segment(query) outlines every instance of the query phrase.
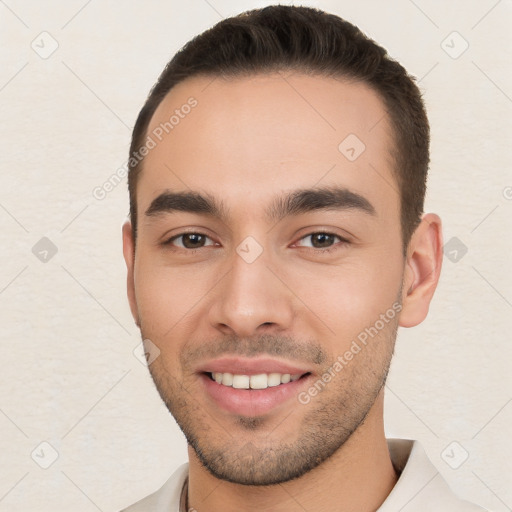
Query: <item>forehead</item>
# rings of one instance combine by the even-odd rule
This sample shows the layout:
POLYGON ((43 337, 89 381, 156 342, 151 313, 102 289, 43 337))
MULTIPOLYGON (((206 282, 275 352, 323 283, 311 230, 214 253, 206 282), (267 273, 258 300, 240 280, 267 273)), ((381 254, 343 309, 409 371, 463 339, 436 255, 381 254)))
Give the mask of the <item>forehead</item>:
POLYGON ((202 191, 219 198, 225 203, 241 206, 264 205, 267 199, 280 191, 323 186, 339 185, 367 196, 378 209, 390 202, 398 202, 397 187, 393 172, 393 161, 390 150, 393 144, 392 133, 382 100, 369 86, 358 82, 293 73, 279 72, 226 79, 218 77, 195 77, 181 82, 164 98, 151 119, 147 133, 155 144, 145 158, 138 188, 139 211, 144 211, 154 198, 165 190, 202 191))

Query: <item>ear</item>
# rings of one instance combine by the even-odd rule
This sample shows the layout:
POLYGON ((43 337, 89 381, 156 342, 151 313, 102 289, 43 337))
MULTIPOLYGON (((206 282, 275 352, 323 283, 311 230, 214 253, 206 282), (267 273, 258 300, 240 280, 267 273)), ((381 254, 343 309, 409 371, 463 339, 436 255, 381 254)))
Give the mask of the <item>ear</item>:
POLYGON ((127 293, 131 311, 133 317, 137 326, 140 327, 138 312, 135 295, 134 274, 135 250, 135 243, 133 239, 131 222, 127 219, 122 226, 123 253, 127 268, 127 293))
POLYGON ((413 327, 422 322, 428 314, 429 306, 439 280, 443 256, 442 247, 442 234, 441 219, 437 215, 430 213, 424 215, 420 223, 411 238, 407 250, 402 296, 402 308, 399 325, 403 327, 413 327))

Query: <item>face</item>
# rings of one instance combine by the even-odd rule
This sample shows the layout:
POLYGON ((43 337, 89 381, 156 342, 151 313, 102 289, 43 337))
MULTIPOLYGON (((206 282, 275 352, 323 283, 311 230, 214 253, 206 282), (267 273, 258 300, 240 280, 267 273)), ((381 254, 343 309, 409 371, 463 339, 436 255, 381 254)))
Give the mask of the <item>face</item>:
POLYGON ((147 133, 157 142, 146 157, 137 188, 138 232, 134 259, 129 225, 124 231, 130 304, 149 352, 161 352, 149 366, 158 391, 185 434, 197 457, 214 476, 234 482, 259 485, 283 482, 302 475, 332 456, 360 425, 374 405, 384 383, 393 350, 399 316, 404 275, 398 189, 393 172, 391 129, 382 103, 377 94, 363 84, 320 77, 281 73, 232 79, 193 78, 179 84, 166 97, 153 116, 147 133), (173 114, 180 118, 167 132, 161 128, 173 114))

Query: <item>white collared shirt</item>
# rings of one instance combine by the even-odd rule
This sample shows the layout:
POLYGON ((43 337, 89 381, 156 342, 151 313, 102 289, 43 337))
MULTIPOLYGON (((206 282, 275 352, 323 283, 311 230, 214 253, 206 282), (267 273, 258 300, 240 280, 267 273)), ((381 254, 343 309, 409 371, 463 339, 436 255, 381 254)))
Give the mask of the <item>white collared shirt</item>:
MULTIPOLYGON (((395 486, 377 512, 486 512, 486 509, 458 498, 451 490, 446 482, 428 458, 424 450, 418 441, 398 439, 387 439, 388 445, 392 462, 395 468, 401 474, 395 486)), ((182 464, 159 490, 121 512, 180 512, 180 498, 182 489, 188 475, 188 464, 182 464)))

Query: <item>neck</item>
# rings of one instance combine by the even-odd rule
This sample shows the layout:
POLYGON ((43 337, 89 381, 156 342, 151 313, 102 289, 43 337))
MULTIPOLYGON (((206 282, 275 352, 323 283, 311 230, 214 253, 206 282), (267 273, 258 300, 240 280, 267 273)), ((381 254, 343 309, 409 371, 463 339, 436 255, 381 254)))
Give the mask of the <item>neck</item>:
POLYGON ((232 512, 270 510, 274 512, 302 512, 306 510, 313 512, 346 512, 356 510, 360 512, 373 512, 379 508, 394 487, 397 479, 390 457, 384 432, 383 419, 383 393, 382 390, 374 405, 363 423, 337 452, 321 465, 299 478, 282 484, 262 487, 241 485, 219 480, 210 474, 200 463, 193 450, 189 447, 189 469, 188 510, 196 510, 202 512, 232 512))

